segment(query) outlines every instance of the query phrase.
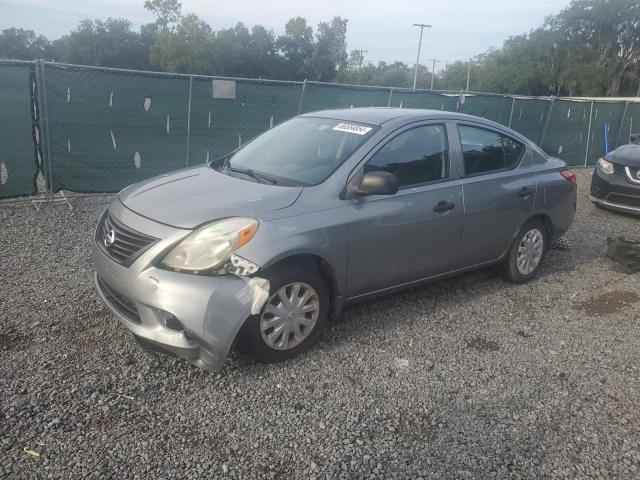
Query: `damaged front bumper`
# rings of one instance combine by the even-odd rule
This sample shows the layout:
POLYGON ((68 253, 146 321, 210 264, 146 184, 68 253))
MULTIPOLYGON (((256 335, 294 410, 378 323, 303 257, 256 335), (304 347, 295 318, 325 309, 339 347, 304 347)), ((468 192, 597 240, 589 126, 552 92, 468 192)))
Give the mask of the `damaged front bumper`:
POLYGON ((114 202, 109 212, 129 227, 148 235, 163 238, 142 254, 128 267, 121 265, 109 258, 98 245, 94 242, 93 255, 96 271, 95 280, 97 292, 102 300, 121 322, 141 343, 179 356, 199 367, 207 369, 220 369, 239 330, 248 317, 260 311, 268 295, 269 283, 261 278, 232 275, 210 276, 180 273, 155 267, 152 261, 169 246, 188 232, 157 224, 137 215, 114 202))

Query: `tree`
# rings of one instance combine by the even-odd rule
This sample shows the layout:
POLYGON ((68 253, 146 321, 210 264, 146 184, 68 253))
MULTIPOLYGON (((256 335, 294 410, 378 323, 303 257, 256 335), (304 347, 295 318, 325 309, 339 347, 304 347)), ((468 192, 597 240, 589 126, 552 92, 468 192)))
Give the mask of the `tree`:
POLYGON ((622 83, 628 72, 633 71, 640 60, 640 3, 636 0, 573 0, 568 8, 562 11, 557 18, 558 27, 565 32, 568 39, 573 45, 579 45, 584 53, 590 53, 589 57, 602 69, 606 86, 606 94, 613 96, 619 95, 622 83))
POLYGON ((140 35, 131 29, 131 22, 125 19, 117 18, 109 18, 105 21, 97 20, 83 20, 73 32, 60 38, 53 43, 55 58, 65 62, 89 65, 126 68, 148 68, 149 62, 149 53, 142 43, 140 35))
POLYGON ((282 64, 280 72, 280 78, 295 80, 302 80, 306 78, 309 66, 309 62, 314 50, 313 31, 312 27, 308 26, 305 18, 297 17, 289 20, 285 27, 285 34, 279 37, 276 43, 276 47, 282 56, 282 64))
POLYGON ((42 35, 36 35, 34 31, 15 28, 4 29, 0 34, 0 58, 24 60, 43 59, 50 59, 51 55, 51 46, 48 40, 42 35))
POLYGON ((335 15, 329 23, 321 22, 318 26, 315 47, 310 61, 309 72, 313 80, 324 81, 334 81, 338 68, 342 66, 347 61, 346 40, 347 20, 335 15))
POLYGON ((177 0, 146 0, 144 4, 144 8, 153 13, 156 18, 155 24, 158 32, 173 30, 176 25, 180 22, 182 4, 177 0))
POLYGON ((213 38, 210 26, 194 14, 190 14, 182 18, 174 31, 165 30, 158 32, 156 41, 151 50, 150 56, 151 64, 165 71, 181 73, 208 73, 211 69, 211 56, 213 45, 213 38))

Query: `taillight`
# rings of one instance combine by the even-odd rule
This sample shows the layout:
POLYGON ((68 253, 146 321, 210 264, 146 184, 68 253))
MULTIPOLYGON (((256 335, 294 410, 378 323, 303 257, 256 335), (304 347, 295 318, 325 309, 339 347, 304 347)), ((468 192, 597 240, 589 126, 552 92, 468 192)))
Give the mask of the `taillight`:
POLYGON ((564 179, 571 183, 575 186, 577 186, 577 179, 575 173, 569 170, 565 170, 560 172, 560 173, 564 179))

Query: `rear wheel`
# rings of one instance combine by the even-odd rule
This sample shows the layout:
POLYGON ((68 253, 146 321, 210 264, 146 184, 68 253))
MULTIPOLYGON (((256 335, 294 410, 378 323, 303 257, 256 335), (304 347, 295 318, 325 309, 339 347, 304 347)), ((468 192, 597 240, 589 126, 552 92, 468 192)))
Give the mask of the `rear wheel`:
POLYGON ((251 356, 263 362, 277 362, 291 358, 307 350, 316 342, 327 319, 330 295, 327 288, 316 268, 310 265, 284 265, 266 275, 270 283, 270 295, 260 314, 251 316, 245 323, 239 333, 238 340, 251 356))
POLYGON ((536 220, 532 220, 524 225, 519 232, 514 241, 505 262, 505 274, 507 279, 516 283, 523 283, 532 279, 538 272, 547 249, 548 235, 547 231, 543 223, 536 220))

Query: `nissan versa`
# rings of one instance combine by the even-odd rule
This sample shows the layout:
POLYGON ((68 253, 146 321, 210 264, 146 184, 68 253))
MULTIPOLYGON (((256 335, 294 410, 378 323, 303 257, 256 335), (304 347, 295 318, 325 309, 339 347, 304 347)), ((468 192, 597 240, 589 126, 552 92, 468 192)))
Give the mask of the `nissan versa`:
POLYGON ((521 135, 498 124, 462 114, 422 110, 372 108, 309 112, 267 131, 228 156, 204 165, 164 175, 129 187, 120 192, 100 218, 95 237, 96 288, 104 302, 143 345, 171 352, 203 368, 220 368, 234 340, 261 361, 285 360, 311 347, 329 317, 337 315, 346 304, 438 278, 494 264, 502 264, 507 279, 522 283, 536 276, 548 247, 570 227, 576 209, 576 179, 565 163, 546 154, 521 135))

